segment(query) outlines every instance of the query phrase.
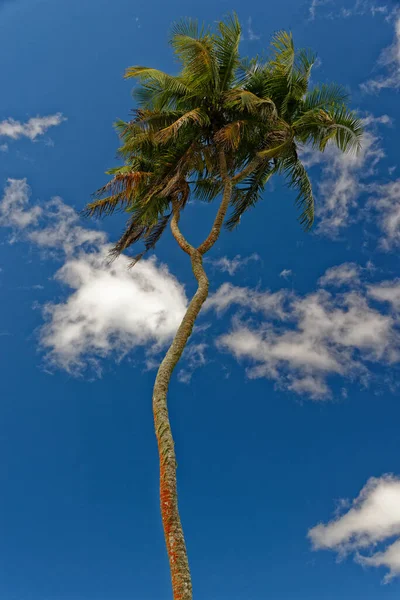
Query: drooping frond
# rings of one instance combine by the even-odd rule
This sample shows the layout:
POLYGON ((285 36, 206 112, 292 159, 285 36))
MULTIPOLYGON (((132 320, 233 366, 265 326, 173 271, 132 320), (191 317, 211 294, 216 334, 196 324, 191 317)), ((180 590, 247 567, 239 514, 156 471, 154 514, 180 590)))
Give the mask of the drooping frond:
POLYGON ((129 203, 129 198, 125 192, 122 192, 100 199, 93 201, 87 205, 82 214, 85 217, 100 217, 108 216, 119 210, 124 210, 129 203))
POLYGON ((315 212, 313 192, 311 183, 306 170, 294 151, 292 155, 280 161, 278 165, 278 171, 285 175, 286 180, 289 187, 295 189, 298 193, 296 200, 296 204, 302 211, 299 218, 301 224, 305 230, 309 230, 313 226, 315 212))
POLYGON ((215 177, 210 177, 206 178, 200 178, 196 181, 194 191, 195 195, 199 200, 207 203, 213 201, 223 190, 223 184, 221 180, 215 177))
POLYGON ((160 130, 157 135, 157 140, 164 143, 171 139, 171 138, 176 137, 181 127, 188 126, 194 127, 195 125, 202 126, 209 124, 209 119, 206 113, 200 108, 196 108, 184 114, 174 121, 171 125, 160 130))
POLYGON ((361 146, 361 141, 363 133, 363 127, 362 123, 353 111, 349 111, 346 106, 334 107, 327 111, 331 121, 328 127, 328 133, 330 134, 334 132, 333 138, 339 149, 343 152, 356 152, 360 150, 361 146))
POLYGON ((362 124, 353 111, 349 111, 344 105, 340 106, 334 106, 327 110, 320 109, 310 110, 299 117, 293 124, 294 129, 299 139, 304 143, 310 142, 322 151, 324 151, 329 140, 333 140, 341 151, 346 152, 358 151, 360 147, 363 130, 362 124))
POLYGON ((269 115, 273 117, 277 115, 276 107, 273 101, 269 98, 261 98, 249 90, 238 89, 234 89, 229 91, 226 95, 225 105, 226 107, 248 112, 249 114, 261 113, 265 114, 265 109, 269 115))
POLYGON ((242 215, 248 210, 254 207, 261 198, 268 180, 277 172, 277 167, 272 165, 268 162, 264 162, 250 174, 247 179, 243 181, 241 187, 236 187, 233 194, 231 203, 232 207, 232 211, 230 216, 226 223, 226 228, 230 230, 234 229, 240 222, 242 215))

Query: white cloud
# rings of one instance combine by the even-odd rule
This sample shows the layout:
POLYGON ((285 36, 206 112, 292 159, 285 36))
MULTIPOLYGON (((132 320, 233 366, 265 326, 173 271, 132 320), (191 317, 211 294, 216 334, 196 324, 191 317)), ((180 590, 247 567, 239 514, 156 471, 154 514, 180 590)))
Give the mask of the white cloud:
POLYGON ((23 230, 32 225, 35 225, 42 213, 42 209, 38 206, 29 207, 30 189, 25 179, 18 180, 14 179, 8 179, 4 192, 3 198, 0 202, 0 225, 10 227, 14 230, 23 230))
POLYGON ((310 530, 308 534, 315 550, 326 549, 337 551, 341 555, 355 552, 355 560, 364 566, 386 566, 390 571, 385 578, 386 582, 395 576, 400 575, 400 538, 389 545, 382 551, 373 553, 378 543, 383 543, 396 536, 400 536, 400 479, 390 475, 386 475, 380 478, 371 478, 353 503, 349 510, 326 524, 320 524, 310 530), (369 551, 368 555, 360 555, 359 550, 364 552, 369 551))
POLYGON ((62 250, 67 254, 72 254, 80 247, 87 245, 91 245, 98 246, 106 243, 107 237, 105 233, 97 230, 85 228, 79 225, 79 216, 74 209, 66 204, 59 197, 55 197, 45 204, 45 208, 42 212, 42 226, 31 231, 28 234, 29 239, 42 248, 57 249, 62 250))
POLYGON ((7 153, 9 149, 8 144, 4 143, 0 145, 0 152, 7 153))
POLYGON ((328 269, 318 282, 320 286, 327 286, 340 287, 344 285, 357 285, 360 281, 360 277, 361 267, 355 263, 344 263, 341 265, 332 267, 328 269))
POLYGON ((247 23, 247 31, 248 39, 251 41, 256 41, 260 39, 260 37, 259 35, 254 33, 252 26, 252 17, 249 17, 247 23))
POLYGON ((181 369, 178 373, 178 381, 188 384, 191 380, 193 374, 195 370, 206 365, 207 361, 206 355, 206 351, 209 345, 201 341, 201 343, 192 343, 187 346, 184 352, 184 358, 186 362, 185 368, 181 369))
POLYGON ((370 304, 369 299, 373 297, 372 287, 366 288, 362 286, 359 279, 348 277, 352 267, 355 273, 362 272, 350 263, 328 271, 320 281, 330 285, 347 285, 347 290, 333 295, 323 288, 300 297, 283 289, 273 293, 237 287, 225 283, 209 300, 206 309, 213 308, 218 313, 234 305, 241 307, 241 314, 233 318, 231 330, 219 337, 217 343, 220 348, 230 352, 239 360, 248 361, 247 375, 251 378, 267 377, 275 381, 278 386, 317 399, 330 397, 329 378, 334 375, 351 380, 358 379, 364 386, 369 380, 371 363, 379 363, 388 367, 400 361, 400 343, 399 320, 395 310, 388 312, 384 306, 377 307, 370 304), (263 313, 257 321, 244 321, 245 309, 255 313, 263 313))
POLYGON ((259 261, 260 259, 258 254, 255 253, 247 257, 241 257, 241 255, 236 255, 233 259, 229 259, 225 256, 218 259, 205 259, 215 267, 223 272, 228 272, 229 275, 233 276, 237 271, 245 266, 252 261, 259 261))
POLYGON ((60 113, 55 114, 42 117, 38 116, 30 119, 25 123, 9 118, 0 122, 0 136, 7 137, 15 140, 22 137, 26 137, 33 141, 39 136, 44 134, 49 128, 60 125, 60 124, 67 119, 60 113))
POLYGON ((292 276, 292 270, 290 269, 285 269, 281 271, 279 275, 280 277, 287 280, 288 278, 292 276))
POLYGON ((130 258, 122 256, 111 264, 107 262, 107 245, 97 252, 80 254, 75 258, 70 258, 58 272, 56 278, 74 290, 66 301, 56 304, 47 304, 44 312, 47 323, 41 330, 41 345, 47 350, 50 361, 67 370, 75 372, 85 367, 89 361, 110 355, 118 358, 137 346, 158 349, 173 336, 184 314, 186 300, 183 288, 164 266, 158 266, 154 260, 147 260, 138 263, 133 270, 129 270, 130 258))
POLYGON ((316 17, 316 15, 318 7, 328 4, 332 0, 312 0, 312 1, 309 7, 309 20, 314 20, 316 17))
POLYGON ((377 125, 389 125, 393 122, 386 114, 376 118, 371 116, 363 119, 365 130, 362 142, 362 148, 358 154, 344 154, 333 145, 329 145, 324 154, 305 148, 301 156, 305 166, 309 168, 319 164, 322 169, 322 175, 316 189, 317 211, 317 232, 335 239, 343 228, 354 222, 357 214, 357 206, 361 194, 367 190, 366 180, 375 174, 377 164, 385 157, 380 138, 376 132, 377 125))
POLYGON ((230 283, 224 283, 206 302, 204 306, 204 311, 214 309, 217 314, 221 314, 231 306, 234 305, 245 307, 253 311, 260 311, 266 314, 277 316, 282 319, 285 317, 285 301, 290 295, 287 290, 281 290, 275 293, 266 292, 260 292, 256 290, 245 287, 234 286, 230 283))
POLYGON ((383 51, 378 62, 379 66, 386 70, 386 74, 374 79, 368 81, 361 86, 364 91, 377 93, 381 90, 387 88, 400 89, 400 14, 398 11, 394 26, 395 34, 393 43, 383 51))
POLYGON ((375 184, 369 188, 374 192, 372 197, 367 204, 367 208, 376 215, 375 219, 383 234, 380 240, 380 246, 383 250, 387 251, 400 246, 400 178, 385 184, 375 184))
POLYGON ((400 311, 400 279, 396 279, 392 281, 385 281, 378 284, 368 286, 367 288, 369 296, 378 301, 383 302, 387 302, 391 304, 393 310, 397 312, 400 311))
POLYGON ((136 346, 144 346, 148 352, 157 350, 173 336, 183 315, 186 305, 186 297, 183 288, 165 266, 157 264, 155 260, 145 260, 138 263, 134 269, 128 269, 130 258, 123 256, 111 263, 107 260, 110 247, 105 233, 80 226, 77 213, 59 198, 54 198, 40 207, 29 205, 30 190, 26 180, 9 180, 4 196, 0 203, 0 224, 12 228, 15 234, 43 248, 56 250, 64 256, 65 262, 55 275, 56 279, 72 290, 65 300, 58 303, 47 303, 43 311, 46 322, 40 333, 41 347, 46 351, 49 362, 72 372, 82 371, 87 365, 95 365, 99 369, 99 358, 111 355, 117 359, 136 346))
POLYGON ((333 2, 333 0, 312 0, 312 1, 309 7, 309 20, 314 20, 320 7, 327 5, 333 6, 333 10, 325 11, 321 16, 329 19, 344 18, 349 18, 354 16, 369 15, 373 16, 380 15, 386 16, 389 13, 387 5, 374 4, 369 0, 356 0, 350 7, 348 4, 344 7, 338 7, 338 2, 333 2))

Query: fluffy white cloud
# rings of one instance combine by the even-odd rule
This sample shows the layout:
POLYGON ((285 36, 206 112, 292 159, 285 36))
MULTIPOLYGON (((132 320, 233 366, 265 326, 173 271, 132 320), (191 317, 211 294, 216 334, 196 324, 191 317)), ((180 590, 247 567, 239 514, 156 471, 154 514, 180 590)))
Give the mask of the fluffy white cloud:
POLYGON ((375 79, 371 79, 362 85, 362 90, 369 92, 379 92, 381 89, 388 88, 400 89, 400 12, 397 11, 397 15, 394 24, 394 40, 392 44, 383 51, 379 60, 379 65, 386 70, 387 73, 375 79))
POLYGON ((219 337, 217 343, 220 348, 230 352, 239 360, 249 361, 247 373, 250 378, 266 377, 276 381, 277 385, 316 400, 330 396, 329 377, 335 375, 350 379, 358 379, 365 385, 368 381, 370 364, 376 362, 386 365, 392 365, 400 361, 400 338, 398 314, 382 306, 372 306, 369 300, 382 301, 371 285, 368 289, 361 285, 359 277, 361 270, 350 263, 329 270, 320 281, 326 285, 348 285, 346 292, 333 294, 322 288, 312 293, 300 297, 285 289, 274 293, 237 287, 225 283, 209 300, 206 307, 219 313, 235 305, 240 307, 242 314, 233 318, 231 330, 219 337), (263 314, 256 322, 245 320, 245 310, 263 314), (352 272, 358 277, 349 277, 352 272))
POLYGON ((56 274, 57 279, 74 290, 66 301, 56 304, 47 304, 44 312, 47 322, 41 332, 41 344, 49 352, 48 357, 54 363, 69 371, 81 370, 90 359, 112 355, 118 358, 137 346, 145 346, 154 350, 164 344, 173 336, 184 314, 186 300, 183 288, 164 266, 158 266, 154 260, 147 260, 138 263, 133 270, 129 270, 130 258, 122 256, 111 264, 107 261, 107 249, 106 245, 97 252, 80 254, 75 258, 70 258, 56 274))
POLYGON ((43 135, 49 128, 60 125, 60 124, 67 119, 60 113, 55 114, 42 117, 38 116, 30 119, 25 123, 9 118, 0 122, 0 137, 7 137, 15 140, 22 137, 26 137, 33 141, 39 136, 43 135))
POLYGON ((65 300, 58 303, 48 303, 44 308, 45 324, 40 333, 40 342, 50 362, 72 372, 79 372, 89 364, 99 366, 98 359, 110 354, 117 359, 136 346, 143 346, 150 352, 158 349, 173 336, 183 315, 186 305, 186 298, 183 288, 165 266, 157 264, 155 260, 145 260, 137 264, 134 269, 128 269, 130 258, 122 256, 111 264, 108 258, 109 246, 105 233, 82 227, 76 212, 59 198, 54 198, 40 207, 29 205, 30 190, 26 180, 10 180, 0 203, 0 224, 12 228, 14 233, 42 248, 55 250, 64 257, 64 263, 54 277, 72 290, 65 300))
POLYGON ((259 261, 260 259, 258 254, 255 253, 247 257, 241 257, 241 255, 236 255, 233 259, 229 259, 225 256, 218 259, 205 259, 215 267, 223 272, 227 272, 229 275, 233 276, 237 271, 245 266, 252 261, 259 261))
POLYGON ((382 550, 374 553, 377 544, 385 542, 396 536, 400 536, 400 479, 390 475, 386 475, 380 478, 371 478, 353 503, 349 510, 326 524, 319 524, 307 533, 315 550, 326 549, 337 551, 341 555, 354 552, 356 561, 367 566, 386 566, 390 571, 385 578, 386 582, 395 576, 400 575, 400 538, 382 550), (364 552, 368 551, 371 553, 360 555, 359 550, 364 552))

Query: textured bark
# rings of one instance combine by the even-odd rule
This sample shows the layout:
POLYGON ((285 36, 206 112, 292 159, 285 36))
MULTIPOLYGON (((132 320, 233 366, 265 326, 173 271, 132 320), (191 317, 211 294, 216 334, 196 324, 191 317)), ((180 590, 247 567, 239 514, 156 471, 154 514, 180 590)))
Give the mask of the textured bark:
POLYGON ((192 331, 196 319, 208 295, 209 282, 202 263, 202 255, 210 249, 218 238, 231 199, 232 184, 227 172, 225 156, 221 151, 220 160, 221 177, 224 183, 224 191, 221 203, 209 235, 197 250, 186 241, 179 228, 179 209, 175 206, 171 226, 172 233, 179 245, 190 257, 193 271, 198 284, 198 288, 189 305, 172 343, 160 365, 156 378, 153 393, 153 411, 160 463, 160 496, 161 512, 166 544, 169 559, 174 600, 192 600, 192 584, 186 547, 178 507, 176 471, 176 458, 174 444, 168 412, 167 399, 168 388, 172 374, 185 348, 192 331))

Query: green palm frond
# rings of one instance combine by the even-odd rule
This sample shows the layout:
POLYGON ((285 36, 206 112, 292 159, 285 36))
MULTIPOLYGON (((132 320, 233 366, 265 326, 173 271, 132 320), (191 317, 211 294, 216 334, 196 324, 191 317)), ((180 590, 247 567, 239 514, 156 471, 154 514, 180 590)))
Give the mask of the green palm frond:
POLYGON ((232 207, 232 211, 230 216, 226 223, 226 229, 232 230, 239 225, 242 215, 248 210, 254 207, 261 198, 268 180, 277 172, 277 167, 272 165, 268 162, 264 162, 242 183, 242 187, 236 187, 233 194, 231 203, 232 207))
POLYGON ((324 151, 329 140, 333 140, 341 151, 346 152, 357 152, 360 148, 361 140, 363 132, 363 127, 361 122, 357 117, 354 112, 350 111, 343 105, 339 106, 334 106, 327 110, 319 109, 315 110, 311 110, 301 115, 293 124, 297 137, 304 143, 310 142, 322 151, 324 151))
POLYGON ((298 193, 296 200, 296 204, 302 211, 299 218, 301 224, 305 230, 311 229, 314 221, 315 212, 313 192, 311 183, 306 170, 301 162, 298 158, 296 152, 293 152, 292 156, 286 158, 279 162, 277 171, 283 173, 289 187, 295 189, 298 193))
MULTIPOLYGON (((353 111, 349 111, 346 106, 334 107, 327 111, 330 118, 331 122, 328 128, 329 133, 334 132, 334 140, 339 149, 343 152, 358 152, 361 147, 361 141, 363 133, 363 126, 361 121, 353 111)), ((321 149, 324 149, 324 144, 321 149)))
POLYGON ((322 84, 321 86, 313 88, 312 90, 308 92, 301 105, 301 110, 303 113, 312 110, 322 109, 325 110, 338 105, 343 105, 348 99, 349 95, 345 88, 337 84, 322 84))
POLYGON ((196 108, 184 114, 177 119, 169 126, 159 130, 156 139, 162 143, 166 143, 172 138, 176 137, 180 129, 185 126, 191 127, 209 125, 209 118, 205 112, 200 108, 196 108))
POLYGON ((219 22, 218 27, 220 35, 214 37, 215 50, 215 54, 219 70, 219 81, 221 90, 227 90, 235 78, 236 70, 239 65, 239 46, 241 35, 241 27, 236 13, 229 17, 226 22, 219 22))
POLYGON ((271 63, 274 69, 278 72, 286 76, 290 81, 295 64, 295 57, 296 59, 293 37, 291 33, 284 31, 279 31, 273 36, 271 44, 273 49, 273 57, 271 63))
POLYGON ((182 64, 182 76, 189 84, 191 88, 196 89, 209 86, 217 87, 219 78, 218 68, 212 36, 202 30, 198 31, 197 25, 195 21, 185 19, 173 26, 170 42, 175 52, 182 64))
POLYGON ((225 105, 227 108, 231 108, 252 113, 258 113, 265 108, 267 109, 270 115, 277 116, 277 111, 274 102, 269 98, 261 98, 249 90, 235 89, 229 91, 226 95, 225 105))
POLYGON ((215 177, 210 177, 206 178, 200 178, 196 181, 194 189, 195 196, 201 201, 209 203, 215 199, 223 190, 223 184, 221 180, 215 177))
POLYGON ((302 76, 304 80, 308 82, 311 74, 312 68, 315 63, 317 58, 315 53, 308 49, 299 49, 296 55, 295 61, 296 67, 297 72, 302 76))

